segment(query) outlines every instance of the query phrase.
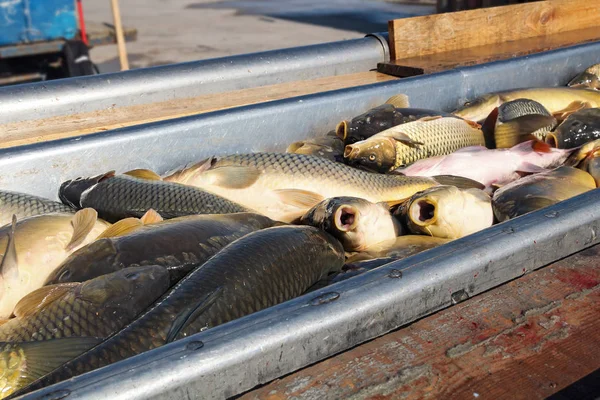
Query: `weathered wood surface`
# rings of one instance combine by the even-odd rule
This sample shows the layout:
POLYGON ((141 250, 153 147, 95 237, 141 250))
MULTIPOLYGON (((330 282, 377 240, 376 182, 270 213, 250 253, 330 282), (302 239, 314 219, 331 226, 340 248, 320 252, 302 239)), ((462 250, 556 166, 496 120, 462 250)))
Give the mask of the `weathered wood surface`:
POLYGON ((77 136, 135 125, 188 116, 240 106, 252 104, 364 85, 396 79, 392 76, 381 74, 375 71, 370 71, 351 74, 328 77, 311 80, 290 82, 267 86, 238 90, 225 93, 218 93, 135 106, 106 109, 92 112, 0 125, 0 148, 4 148, 77 136))
POLYGON ((457 399, 542 399, 585 377, 600 367, 600 246, 586 250, 405 327, 245 394, 242 399, 259 399, 274 400, 291 398, 300 399, 422 399, 450 398, 457 399))

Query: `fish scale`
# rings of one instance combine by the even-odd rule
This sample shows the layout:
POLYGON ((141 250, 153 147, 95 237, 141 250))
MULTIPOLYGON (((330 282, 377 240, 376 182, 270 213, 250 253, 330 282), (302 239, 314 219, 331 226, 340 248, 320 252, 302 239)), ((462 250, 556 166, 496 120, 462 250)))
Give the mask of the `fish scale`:
POLYGON ((25 389, 24 392, 34 390, 56 382, 120 360, 165 344, 167 336, 181 310, 189 305, 197 304, 216 292, 213 304, 179 332, 178 337, 186 336, 276 304, 302 294, 314 283, 331 271, 340 271, 344 261, 344 252, 341 244, 327 234, 313 227, 281 226, 254 232, 230 244, 206 263, 189 274, 174 287, 146 313, 111 338, 52 372, 25 389))
POLYGON ((27 217, 43 214, 59 212, 64 213, 74 213, 73 209, 58 202, 27 194, 8 191, 0 191, 0 226, 5 225, 11 222, 12 214, 16 215, 18 220, 27 217))

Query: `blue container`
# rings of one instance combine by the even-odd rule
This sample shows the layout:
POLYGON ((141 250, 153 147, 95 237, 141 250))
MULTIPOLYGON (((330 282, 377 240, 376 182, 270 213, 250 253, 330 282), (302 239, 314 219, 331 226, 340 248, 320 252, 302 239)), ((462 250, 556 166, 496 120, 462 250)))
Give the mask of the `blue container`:
POLYGON ((0 46, 14 45, 32 42, 46 41, 58 39, 72 39, 76 34, 78 28, 74 0, 0 0, 0 46))

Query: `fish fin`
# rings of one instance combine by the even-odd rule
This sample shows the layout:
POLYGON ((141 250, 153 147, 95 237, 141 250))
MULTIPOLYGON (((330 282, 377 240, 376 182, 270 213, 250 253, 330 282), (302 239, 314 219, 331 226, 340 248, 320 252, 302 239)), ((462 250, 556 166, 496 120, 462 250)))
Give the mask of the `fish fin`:
POLYGON ((16 215, 13 214, 12 218, 11 227, 8 233, 8 242, 0 265, 1 277, 3 281, 8 280, 12 280, 18 278, 19 274, 18 267, 18 259, 16 250, 15 237, 16 224, 17 220, 16 215))
POLYGON ((481 125, 477 122, 469 120, 464 120, 469 126, 475 129, 481 129, 482 125, 481 125))
POLYGON ((121 220, 110 226, 97 237, 96 240, 104 238, 117 237, 126 235, 135 231, 145 224, 139 218, 130 217, 121 220))
POLYGON ((198 175, 202 174, 208 170, 213 167, 217 160, 217 157, 209 157, 191 165, 187 165, 178 169, 173 170, 169 171, 161 178, 165 181, 175 182, 179 183, 184 184, 198 175))
POLYGON ((514 146, 521 142, 528 140, 535 139, 532 133, 541 128, 547 127, 556 123, 555 117, 538 114, 529 114, 511 120, 496 126, 495 129, 494 136, 496 144, 496 148, 509 148, 514 146))
POLYGON ((148 209, 148 210, 140 219, 143 225, 147 225, 163 221, 164 220, 160 214, 153 209, 148 209))
POLYGON ((384 136, 389 137, 406 145, 412 147, 417 148, 425 144, 412 139, 408 135, 400 131, 391 128, 386 131, 382 132, 384 136))
POLYGON ((438 175, 433 177, 433 179, 442 185, 447 185, 454 186, 460 189, 467 189, 471 188, 484 189, 485 185, 477 181, 465 177, 450 175, 438 175))
POLYGON ((323 196, 317 193, 305 190, 297 189, 279 189, 273 191, 279 198, 284 204, 290 205, 301 208, 311 207, 315 205, 324 200, 323 196))
POLYGON ((339 123, 336 127, 335 131, 337 136, 344 141, 347 137, 348 129, 348 122, 344 120, 339 123))
POLYGON ((207 170, 202 174, 209 179, 210 183, 217 186, 233 189, 240 189, 249 187, 256 182, 261 174, 261 171, 253 167, 245 166, 226 166, 207 170))
POLYGON ((148 169, 136 169, 122 173, 125 175, 131 176, 136 178, 148 180, 162 180, 162 178, 156 173, 155 172, 148 169))
MULTIPOLYGON (((46 375, 62 365, 78 356, 100 343, 102 339, 91 337, 70 337, 64 338, 47 340, 13 343, 23 351, 26 365, 19 377, 23 387, 46 375)), ((0 342, 3 346, 8 343, 0 342)))
POLYGON ((539 140, 533 140, 532 144, 531 146, 533 151, 540 153, 550 153, 552 150, 552 146, 550 146, 550 144, 543 142, 539 140))
POLYGON ((14 307, 13 314, 18 318, 23 318, 34 314, 38 311, 46 307, 54 301, 61 297, 75 286, 80 284, 76 282, 64 283, 44 286, 33 291, 22 298, 14 307))
POLYGON ((396 108, 406 108, 410 107, 409 99, 407 95, 403 94, 400 94, 393 96, 386 100, 385 104, 390 104, 394 106, 396 108))
POLYGON ((188 326, 192 323, 203 313, 208 310, 223 293, 223 287, 219 287, 208 294, 197 303, 190 304, 181 311, 176 317, 166 337, 166 343, 170 343, 188 326))
POLYGON ((69 251, 81 244, 94 227, 98 216, 97 211, 92 208, 85 208, 76 212, 71 222, 73 229, 73 233, 70 242, 66 245, 65 249, 69 251))
POLYGON ((565 108, 561 110, 558 110, 552 113, 552 114, 556 119, 561 121, 565 119, 570 115, 574 113, 583 109, 593 107, 590 103, 577 100, 571 103, 565 108))
POLYGON ((523 162, 519 167, 516 172, 527 175, 528 174, 532 174, 549 171, 548 170, 548 169, 541 167, 531 163, 525 162, 523 162))
POLYGON ((298 149, 302 148, 305 144, 305 142, 303 141, 296 141, 298 142, 294 142, 287 147, 286 149, 286 153, 295 153, 298 149))
POLYGON ((435 116, 425 116, 418 119, 417 121, 426 122, 435 120, 443 118, 443 116, 439 115, 435 116))
POLYGON ((499 113, 498 107, 495 107, 490 113, 483 123, 481 128, 484 136, 485 146, 489 149, 496 149, 496 143, 494 135, 496 125, 499 113))
POLYGON ((282 215, 278 218, 278 220, 286 225, 289 224, 300 224, 300 221, 306 212, 307 211, 303 209, 298 211, 292 212, 282 215))

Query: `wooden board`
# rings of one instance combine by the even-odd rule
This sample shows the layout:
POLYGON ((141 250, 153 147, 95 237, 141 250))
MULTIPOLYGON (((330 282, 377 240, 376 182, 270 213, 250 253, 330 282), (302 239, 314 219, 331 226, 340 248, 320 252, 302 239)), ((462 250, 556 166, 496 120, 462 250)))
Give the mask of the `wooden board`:
POLYGON ((0 125, 0 148, 11 147, 39 142, 83 135, 140 124, 194 115, 243 105, 247 105, 293 97, 392 80, 397 78, 372 71, 303 81, 299 81, 213 94, 149 104, 107 109, 79 114, 0 125))
POLYGON ((600 369, 600 245, 598 245, 416 322, 408 326, 275 381, 242 396, 243 400, 281 400, 290 398, 305 399, 440 399, 543 399, 600 369))
POLYGON ((562 48, 578 44, 600 40, 600 28, 586 28, 558 34, 500 43, 490 46, 471 47, 458 50, 405 58, 378 64, 378 72, 393 75, 399 77, 405 77, 438 72, 460 67, 513 58, 539 52, 562 48))
POLYGON ((394 20, 389 22, 390 50, 392 59, 416 57, 443 52, 449 52, 472 47, 483 46, 547 35, 557 34, 579 29, 596 28, 600 17, 600 2, 587 0, 549 0, 545 1, 505 6, 394 20))

